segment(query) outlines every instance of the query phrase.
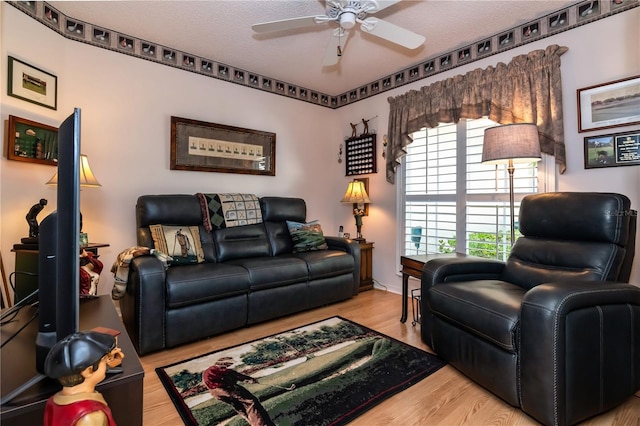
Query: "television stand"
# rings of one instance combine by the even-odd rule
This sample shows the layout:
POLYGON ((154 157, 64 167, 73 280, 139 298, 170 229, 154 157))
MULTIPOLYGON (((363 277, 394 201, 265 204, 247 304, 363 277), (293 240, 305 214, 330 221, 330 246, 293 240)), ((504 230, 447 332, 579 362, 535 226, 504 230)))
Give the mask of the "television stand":
MULTIPOLYGON (((56 381, 36 372, 35 351, 35 342, 38 329, 38 321, 33 321, 0 350, 0 356, 2 360, 0 380, 2 384, 0 391, 2 401, 8 400, 0 405, 0 417, 3 426, 41 424, 44 417, 44 409, 47 399, 62 388, 56 381)), ((104 395, 117 424, 125 425, 142 426, 143 382, 144 372, 134 348, 118 316, 110 296, 104 295, 96 298, 80 300, 80 331, 87 331, 99 326, 115 329, 121 332, 118 336, 118 344, 125 356, 121 365, 122 373, 110 374, 95 388, 104 395)), ((0 331, 1 342, 5 342, 35 314, 36 308, 29 306, 22 309, 13 322, 2 327, 0 331)))

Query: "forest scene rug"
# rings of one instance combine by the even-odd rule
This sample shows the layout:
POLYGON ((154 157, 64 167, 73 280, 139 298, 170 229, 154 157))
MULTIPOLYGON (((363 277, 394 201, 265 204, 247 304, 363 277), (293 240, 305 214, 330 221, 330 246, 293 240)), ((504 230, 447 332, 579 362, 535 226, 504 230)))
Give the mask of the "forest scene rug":
POLYGON ((346 319, 336 316, 288 331, 155 369, 186 425, 279 425, 338 425, 345 424, 387 398, 411 386, 444 366, 445 362, 434 355, 346 319))

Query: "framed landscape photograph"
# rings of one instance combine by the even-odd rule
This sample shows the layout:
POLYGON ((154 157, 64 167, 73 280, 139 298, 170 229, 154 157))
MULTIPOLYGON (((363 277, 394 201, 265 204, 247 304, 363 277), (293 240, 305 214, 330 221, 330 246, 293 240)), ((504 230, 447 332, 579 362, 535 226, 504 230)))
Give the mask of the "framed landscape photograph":
POLYGON ((632 77, 598 85, 592 86, 577 90, 578 114, 578 131, 583 132, 636 124, 640 123, 640 76, 632 77))
POLYGON ((52 109, 57 110, 57 77, 53 75, 10 56, 8 58, 8 95, 52 109))
POLYGON ((584 137, 584 160, 586 169, 623 166, 640 165, 640 130, 621 133, 588 137, 584 137))
POLYGON ((171 170, 207 171, 214 172, 249 174, 275 176, 276 133, 274 133, 199 121, 176 117, 171 117, 171 170))
POLYGON ((58 128, 18 117, 10 115, 6 123, 7 127, 7 159, 41 164, 57 166, 58 144, 58 128))

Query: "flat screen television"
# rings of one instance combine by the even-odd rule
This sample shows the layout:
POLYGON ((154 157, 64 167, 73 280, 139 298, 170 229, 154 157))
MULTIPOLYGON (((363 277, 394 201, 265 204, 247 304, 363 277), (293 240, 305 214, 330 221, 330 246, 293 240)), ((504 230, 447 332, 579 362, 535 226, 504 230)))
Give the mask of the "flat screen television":
POLYGON ((39 254, 38 293, 39 304, 38 321, 38 332, 36 340, 36 368, 39 373, 44 374, 44 361, 49 351, 56 342, 77 331, 79 326, 79 300, 80 208, 79 204, 80 190, 80 130, 81 112, 79 108, 75 108, 73 113, 63 121, 58 130, 58 164, 57 209, 42 220, 39 229, 39 254))

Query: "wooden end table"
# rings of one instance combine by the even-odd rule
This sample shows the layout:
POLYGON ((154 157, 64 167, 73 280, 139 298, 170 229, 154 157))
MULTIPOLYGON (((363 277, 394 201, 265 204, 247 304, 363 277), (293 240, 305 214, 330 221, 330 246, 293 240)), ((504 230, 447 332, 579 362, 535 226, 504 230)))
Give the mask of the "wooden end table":
POLYGON ((400 321, 404 323, 406 322, 408 313, 408 279, 410 276, 420 280, 422 275, 422 270, 426 263, 430 260, 441 257, 468 257, 468 255, 461 253, 439 253, 437 254, 431 254, 407 256, 401 256, 402 290, 402 312, 400 321))
MULTIPOLYGON (((79 329, 84 331, 100 326, 114 329, 122 332, 118 337, 118 344, 125 356, 121 365, 123 372, 115 374, 109 374, 96 388, 105 398, 118 425, 143 426, 143 385, 144 371, 131 341, 117 313, 110 295, 105 295, 95 298, 80 300, 80 319, 79 329)), ((36 365, 35 344, 38 327, 38 319, 30 320, 38 310, 33 305, 22 308, 13 322, 2 327, 0 332, 1 342, 7 344, 0 351, 2 360, 1 367, 2 398, 31 379, 37 376, 36 365), (26 326, 15 338, 11 338, 22 326, 26 326)), ((47 399, 61 388, 57 382, 48 377, 36 382, 22 393, 0 407, 0 416, 3 426, 18 426, 42 424, 44 409, 47 399)))
POLYGON ((360 246, 361 256, 361 265, 360 278, 359 291, 369 290, 373 288, 374 284, 372 273, 372 251, 374 247, 374 242, 359 242, 360 246))

